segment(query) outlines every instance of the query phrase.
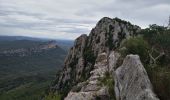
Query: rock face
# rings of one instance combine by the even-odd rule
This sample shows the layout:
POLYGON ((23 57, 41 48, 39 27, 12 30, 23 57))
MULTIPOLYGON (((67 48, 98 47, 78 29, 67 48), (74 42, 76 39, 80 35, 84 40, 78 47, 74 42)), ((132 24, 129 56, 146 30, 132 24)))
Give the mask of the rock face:
POLYGON ((56 79, 56 83, 51 86, 51 90, 56 93, 64 94, 65 100, 94 100, 98 99, 105 100, 110 100, 115 99, 113 93, 114 95, 114 89, 112 92, 111 90, 114 86, 114 79, 116 83, 115 88, 116 96, 117 100, 149 100, 144 97, 151 98, 151 100, 157 100, 153 92, 152 91, 150 82, 148 77, 144 68, 140 62, 139 58, 137 58, 136 62, 131 60, 125 60, 123 64, 119 69, 117 64, 120 56, 119 52, 115 52, 115 49, 118 48, 122 40, 125 39, 136 36, 140 30, 140 27, 133 25, 128 22, 121 20, 117 18, 111 19, 112 18, 103 17, 97 24, 95 28, 93 28, 89 35, 90 36, 85 35, 81 35, 80 37, 76 39, 74 45, 70 50, 65 60, 65 64, 63 70, 60 74, 56 79), (125 75, 122 80, 121 74, 123 74, 123 71, 125 75), (133 87, 133 86, 137 80, 137 86, 133 87), (133 75, 137 74, 138 77, 131 76, 131 74, 133 75), (131 82, 130 76, 134 80, 134 82, 131 82), (135 92, 135 96, 130 96, 135 92), (111 83, 107 85, 107 81, 111 83), (142 89, 138 89, 141 85, 142 89), (131 92, 128 88, 132 88, 131 92), (132 93, 124 93, 129 91, 132 93), (103 84, 102 79, 105 79, 103 84), (138 68, 139 65, 143 67, 138 68), (123 68, 121 67, 123 66, 128 66, 123 68), (134 97, 138 97, 140 99, 137 99, 134 97), (147 83, 147 85, 143 84, 147 83), (128 85, 132 87, 128 87, 128 85), (147 95, 147 93, 151 93, 147 95), (107 80, 106 78, 107 75, 107 80), (145 98, 141 99, 140 98, 145 98))
POLYGON ((106 53, 103 53, 99 55, 96 61, 96 65, 95 63, 94 68, 90 73, 90 77, 87 81, 83 82, 85 84, 83 85, 79 85, 83 83, 79 83, 78 86, 74 87, 73 89, 68 95, 65 99, 66 100, 95 100, 97 96, 99 99, 99 97, 102 98, 102 97, 109 98, 108 88, 104 86, 100 85, 101 84, 99 80, 99 78, 103 78, 104 77, 106 72, 108 72, 108 65, 107 67, 108 62, 106 53), (77 91, 74 91, 74 88, 78 88, 81 90, 77 91), (83 87, 80 87, 81 86, 83 87))
POLYGON ((97 23, 96 27, 92 29, 89 36, 85 35, 81 35, 80 37, 76 39, 74 45, 70 50, 67 57, 66 56, 64 68, 59 77, 56 79, 57 83, 51 88, 55 89, 52 91, 58 90, 62 91, 72 89, 70 88, 78 83, 78 82, 83 81, 89 78, 90 74, 90 71, 94 68, 94 64, 97 56, 101 53, 106 52, 107 54, 108 55, 110 51, 111 50, 117 47, 122 39, 127 38, 130 36, 134 36, 140 29, 139 27, 131 24, 125 21, 123 21, 117 18, 113 19, 105 17, 104 17, 97 23))
POLYGON ((70 50, 65 60, 64 67, 63 71, 60 74, 60 75, 57 80, 58 81, 56 85, 55 84, 54 89, 55 89, 59 90, 64 91, 72 88, 69 88, 78 81, 79 81, 80 78, 85 66, 84 63, 85 63, 83 55, 86 44, 87 36, 85 35, 81 35, 80 37, 76 39, 74 45, 70 50))
POLYGON ((89 37, 87 42, 87 46, 92 48, 91 49, 95 52, 93 53, 96 55, 103 52, 107 52, 107 53, 111 50, 117 47, 119 47, 118 46, 122 39, 127 38, 131 36, 133 36, 140 31, 140 27, 139 27, 135 25, 130 24, 129 22, 123 21, 117 18, 113 19, 105 17, 104 17, 97 23, 96 27, 92 29, 91 34, 90 32, 89 37))
POLYGON ((127 55, 123 63, 116 71, 115 82, 116 82, 115 87, 116 95, 117 100, 158 100, 152 90, 152 86, 147 74, 147 73, 141 62, 139 58, 139 56, 135 55, 127 55))

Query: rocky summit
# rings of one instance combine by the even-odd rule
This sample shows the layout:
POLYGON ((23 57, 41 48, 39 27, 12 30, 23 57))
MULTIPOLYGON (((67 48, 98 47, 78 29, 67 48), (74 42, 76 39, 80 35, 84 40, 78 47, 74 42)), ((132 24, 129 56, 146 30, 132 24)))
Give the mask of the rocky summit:
POLYGON ((122 45, 124 41, 134 37, 138 37, 141 30, 139 26, 134 25, 129 22, 116 18, 112 19, 107 17, 103 17, 91 31, 88 37, 85 33, 76 39, 74 45, 70 50, 65 60, 65 64, 63 70, 60 72, 55 81, 50 88, 50 92, 54 93, 56 95, 62 94, 62 99, 69 100, 159 100, 153 90, 152 85, 143 64, 138 55, 129 54, 123 57, 122 49, 127 49, 122 45))

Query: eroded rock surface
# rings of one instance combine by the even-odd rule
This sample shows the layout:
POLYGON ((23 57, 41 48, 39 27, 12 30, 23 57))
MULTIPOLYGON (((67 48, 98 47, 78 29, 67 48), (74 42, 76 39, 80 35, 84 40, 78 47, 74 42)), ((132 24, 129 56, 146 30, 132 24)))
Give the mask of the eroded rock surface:
POLYGON ((147 73, 140 60, 138 55, 128 55, 125 59, 123 63, 116 71, 115 82, 116 82, 115 87, 116 94, 117 98, 117 100, 159 100, 153 92, 152 90, 152 86, 147 74, 147 73))
POLYGON ((71 89, 71 87, 75 85, 81 81, 83 81, 89 78, 90 73, 94 67, 94 64, 97 56, 102 53, 105 52, 109 55, 111 50, 115 49, 120 43, 122 40, 131 36, 133 36, 140 31, 140 27, 133 25, 128 22, 121 20, 117 18, 112 19, 107 17, 104 17, 98 22, 95 28, 93 28, 89 35, 90 36, 85 35, 81 35, 80 37, 76 39, 74 45, 70 50, 65 60, 65 64, 63 70, 60 74, 60 75, 56 80, 57 83, 52 86, 54 92, 55 91, 62 91, 66 90, 71 89))
POLYGON ((107 55, 106 53, 103 53, 99 55, 96 60, 96 64, 94 66, 94 70, 93 70, 89 73, 91 74, 89 79, 85 82, 84 82, 85 84, 80 87, 82 83, 80 83, 76 86, 80 88, 80 90, 76 92, 71 91, 65 99, 66 100, 94 100, 98 97, 99 98, 105 97, 103 98, 109 98, 108 87, 104 86, 102 86, 101 82, 100 84, 99 77, 100 79, 104 77, 105 77, 105 73, 109 71, 107 64, 108 64, 107 55))
POLYGON ((117 100, 158 100, 152 90, 152 86, 150 82, 146 72, 143 66, 140 61, 139 57, 135 55, 130 55, 126 57, 124 61, 122 67, 120 61, 118 65, 117 63, 121 55, 114 51, 119 47, 122 40, 125 39, 136 36, 140 30, 140 27, 133 25, 128 22, 121 20, 117 18, 111 19, 112 18, 103 17, 97 24, 95 28, 93 28, 89 35, 90 36, 85 35, 81 35, 80 37, 76 39, 74 45, 70 50, 65 60, 65 64, 63 69, 60 73, 59 77, 56 80, 55 84, 51 86, 53 92, 64 94, 65 100, 95 100, 99 99, 104 100, 110 100, 110 95, 115 93, 113 90, 111 94, 109 91, 109 87, 101 83, 100 79, 104 78, 106 73, 112 74, 112 79, 116 81, 115 87, 115 91, 117 100))

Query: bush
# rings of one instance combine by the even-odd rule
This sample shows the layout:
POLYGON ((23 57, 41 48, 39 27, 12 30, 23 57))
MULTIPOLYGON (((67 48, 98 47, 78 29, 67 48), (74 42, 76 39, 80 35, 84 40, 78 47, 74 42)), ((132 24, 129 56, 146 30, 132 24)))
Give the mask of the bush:
POLYGON ((158 97, 162 100, 168 100, 170 98, 169 93, 170 95, 170 71, 169 67, 170 53, 170 46, 169 48, 170 42, 170 31, 165 28, 166 27, 156 25, 154 24, 155 25, 150 25, 150 27, 141 31, 141 35, 142 33, 144 38, 153 48, 154 46, 154 51, 156 51, 158 52, 154 53, 156 52, 153 52, 152 56, 156 57, 160 54, 158 53, 163 51, 165 52, 165 56, 161 57, 156 64, 154 68, 150 65, 145 65, 146 70, 153 86, 154 90, 158 97))
POLYGON ((170 36, 170 30, 167 30, 165 27, 156 25, 154 24, 155 25, 150 25, 150 27, 142 30, 140 33, 141 35, 142 33, 143 38, 139 37, 133 38, 126 40, 122 43, 121 49, 118 49, 121 53, 124 57, 125 56, 128 54, 138 54, 140 57, 145 67, 148 74, 150 80, 153 86, 154 91, 160 100, 169 100, 170 96, 170 74, 170 62, 169 64, 170 58, 170 36), (148 58, 148 52, 147 54, 148 49, 150 52, 150 48, 148 47, 154 47, 152 55, 153 57, 157 57, 163 50, 165 54, 165 56, 161 57, 154 66, 150 64, 148 63, 150 62, 146 62, 148 58))
POLYGON ((170 95, 170 69, 167 68, 163 66, 158 65, 154 68, 148 67, 146 69, 151 82, 153 86, 154 91, 157 95, 160 100, 169 100, 170 96, 169 93, 170 95))
POLYGON ((106 72, 104 77, 103 78, 99 78, 99 80, 101 83, 101 85, 107 86, 109 90, 108 89, 110 96, 110 100, 116 100, 114 89, 114 83, 115 85, 114 80, 114 79, 110 74, 109 72, 106 72))
POLYGON ((124 57, 129 54, 138 54, 140 57, 142 62, 145 63, 146 62, 148 58, 148 54, 149 46, 147 43, 147 42, 144 41, 142 37, 136 37, 132 38, 125 40, 123 44, 121 46, 122 49, 123 47, 125 48, 121 50, 120 48, 120 51, 121 53, 124 57))
POLYGON ((170 30, 167 30, 165 27, 156 25, 157 24, 152 24, 154 25, 150 25, 150 27, 142 30, 141 33, 146 41, 148 42, 148 44, 152 46, 153 48, 154 46, 154 51, 158 51, 158 54, 157 55, 153 55, 153 56, 157 56, 159 55, 159 51, 160 52, 164 51, 165 55, 166 56, 162 58, 164 59, 161 58, 158 63, 166 65, 169 63, 170 57, 170 45, 169 47, 170 43, 170 30))
POLYGON ((169 47, 170 45, 170 33, 164 33, 162 34, 158 34, 153 37, 155 38, 152 38, 152 40, 154 43, 155 44, 160 45, 165 49, 169 47))
POLYGON ((59 94, 54 95, 56 94, 50 94, 46 96, 45 96, 44 100, 61 100, 61 97, 63 97, 59 94))
POLYGON ((84 52, 84 57, 86 61, 92 63, 90 64, 94 64, 96 59, 96 56, 95 56, 93 51, 89 48, 87 48, 84 52))

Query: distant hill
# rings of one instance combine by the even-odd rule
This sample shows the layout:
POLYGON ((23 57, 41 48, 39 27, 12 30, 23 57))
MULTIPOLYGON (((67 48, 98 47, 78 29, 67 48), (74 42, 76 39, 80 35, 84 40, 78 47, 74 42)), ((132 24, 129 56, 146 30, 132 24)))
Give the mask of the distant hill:
MULTIPOLYGON (((67 53, 67 49, 65 49, 65 50, 58 45, 56 41, 50 41, 34 40, 34 38, 20 37, 2 37, 1 35, 0 40, 0 100, 38 100, 42 93, 41 91, 43 91, 47 88, 51 81, 55 76, 55 72, 60 69, 62 68, 63 62, 65 57, 67 53)), ((62 42, 60 45, 62 46, 62 42)))
POLYGON ((73 46, 74 42, 73 40, 56 40, 57 44, 62 48, 66 50, 67 50, 71 49, 69 48, 73 46))
POLYGON ((0 36, 0 41, 10 41, 21 40, 25 40, 38 41, 48 41, 52 39, 39 38, 30 37, 22 36, 0 36))
MULTIPOLYGON (((5 41, 6 44, 3 45, 6 45, 7 43, 7 46, 9 41, 11 46, 12 45, 16 43, 11 44, 11 41, 15 42, 19 42, 17 44, 20 42, 24 42, 27 43, 26 46, 28 45, 32 45, 36 44, 40 42, 55 41, 56 41, 56 42, 59 46, 67 51, 71 46, 73 46, 74 41, 73 40, 69 40, 55 39, 41 38, 28 37, 24 36, 0 36, 0 44, 1 43, 1 41, 5 41), (28 43, 30 42, 35 42, 33 43, 28 43), (20 41, 15 41, 18 40, 20 41)), ((26 44, 23 43, 18 45, 23 45, 21 47, 26 44)), ((2 42, 3 44, 5 42, 2 42)))

